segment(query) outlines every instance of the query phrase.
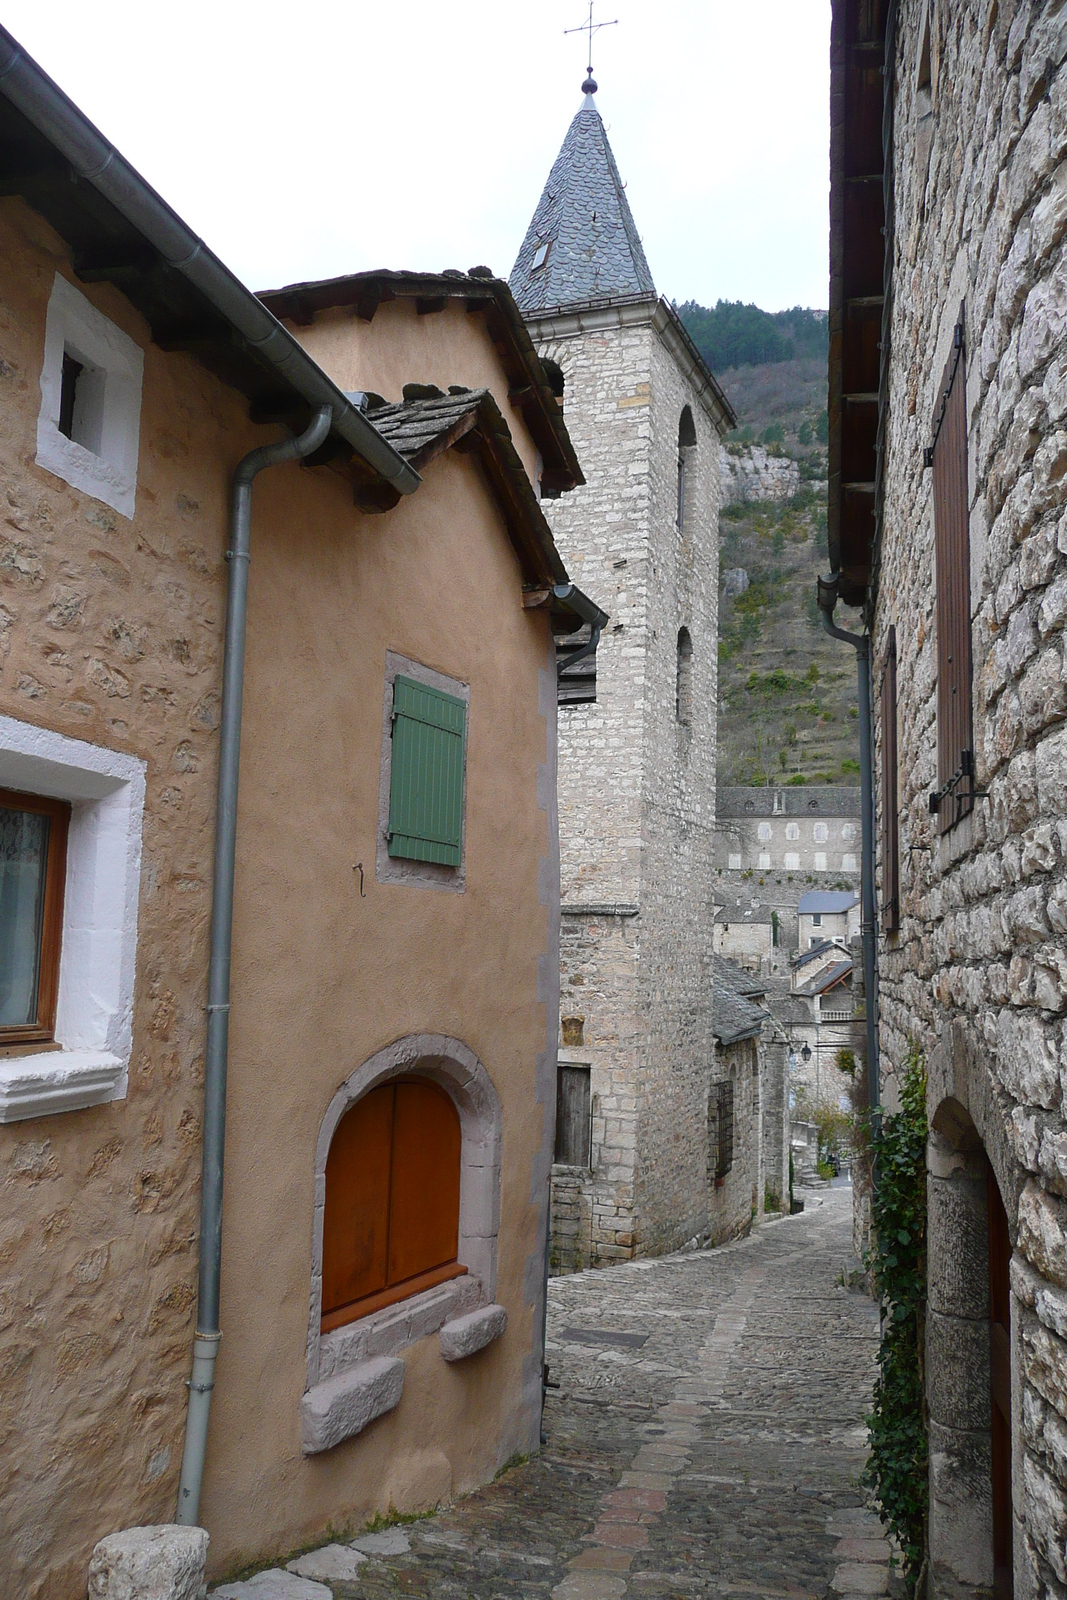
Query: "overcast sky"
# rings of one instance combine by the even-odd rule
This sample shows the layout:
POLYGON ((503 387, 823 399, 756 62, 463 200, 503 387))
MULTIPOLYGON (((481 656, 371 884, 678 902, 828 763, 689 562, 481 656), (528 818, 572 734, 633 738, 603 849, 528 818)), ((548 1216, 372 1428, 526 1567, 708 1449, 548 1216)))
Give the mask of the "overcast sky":
MULTIPOLYGON (((184 0, 176 7, 131 0, 4 0, 2 22, 223 260, 255 289, 381 266, 435 270, 485 263, 506 277, 570 119, 578 109, 586 59, 584 36, 563 36, 586 16, 586 0, 468 0, 456 7, 429 0, 326 0, 300 5, 269 0, 184 0)), ((593 41, 598 100, 658 288, 676 300, 750 300, 768 309, 827 305, 829 0, 598 0, 597 15, 619 20, 593 41)))

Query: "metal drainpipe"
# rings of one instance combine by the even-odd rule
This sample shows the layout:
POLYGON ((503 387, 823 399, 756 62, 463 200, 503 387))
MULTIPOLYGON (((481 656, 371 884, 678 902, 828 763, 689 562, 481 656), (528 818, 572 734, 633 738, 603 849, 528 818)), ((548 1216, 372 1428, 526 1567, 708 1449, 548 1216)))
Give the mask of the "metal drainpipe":
POLYGON ((228 587, 220 737, 207 1016, 197 1328, 194 1342, 187 1422, 176 1517, 177 1524, 197 1525, 216 1357, 220 1340, 219 1315, 228 1032, 238 787, 253 483, 260 470, 309 456, 327 439, 333 416, 331 406, 318 408, 309 427, 300 437, 250 451, 236 467, 232 485, 228 587))
POLYGON ((877 1131, 880 1097, 880 1075, 878 1045, 876 922, 874 882, 874 806, 872 772, 872 744, 870 646, 870 634, 855 634, 834 625, 833 616, 838 596, 838 574, 818 579, 818 605, 823 625, 828 634, 853 646, 857 655, 858 701, 860 730, 861 808, 862 815, 861 930, 864 967, 868 1093, 873 1128, 877 1131))

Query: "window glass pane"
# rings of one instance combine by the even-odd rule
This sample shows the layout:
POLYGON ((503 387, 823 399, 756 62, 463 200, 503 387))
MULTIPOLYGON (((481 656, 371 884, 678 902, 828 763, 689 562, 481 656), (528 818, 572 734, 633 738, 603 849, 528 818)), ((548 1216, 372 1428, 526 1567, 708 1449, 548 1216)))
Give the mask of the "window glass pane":
POLYGON ((0 806, 0 1026, 24 1026, 36 1023, 39 985, 43 908, 49 828, 48 816, 0 806))

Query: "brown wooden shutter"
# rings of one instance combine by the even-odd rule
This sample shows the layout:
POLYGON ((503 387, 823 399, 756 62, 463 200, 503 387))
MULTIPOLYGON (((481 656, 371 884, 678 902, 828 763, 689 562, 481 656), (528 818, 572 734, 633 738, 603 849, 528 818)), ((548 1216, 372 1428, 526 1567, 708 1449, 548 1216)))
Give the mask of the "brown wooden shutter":
POLYGON ((329 1331, 467 1271, 458 1261, 461 1131, 458 1114, 448 1095, 427 1080, 402 1079, 370 1091, 340 1120, 332 1141, 326 1168, 323 1243, 322 1331, 329 1331))
POLYGON ((559 1063, 557 1071, 557 1106, 555 1160, 558 1164, 587 1168, 590 1164, 591 1106, 590 1081, 590 1067, 559 1063))
POLYGON ((387 1281, 389 1180, 390 1173, 394 1090, 391 1084, 370 1092, 343 1117, 335 1132, 327 1161, 323 1248, 323 1308, 324 1316, 385 1288, 387 1281))
POLYGON ((946 368, 929 460, 933 468, 936 574, 938 669, 938 788, 930 800, 930 810, 939 816, 942 834, 950 830, 973 806, 972 663, 970 604, 970 568, 967 472, 967 428, 963 307, 954 334, 954 344, 946 368))
POLYGON ((393 1285, 456 1260, 458 1244, 461 1136, 459 1118, 449 1096, 430 1082, 418 1081, 397 1083, 390 1207, 389 1280, 393 1285))
POLYGON ((895 628, 891 626, 881 689, 882 825, 881 855, 882 875, 882 923, 884 932, 895 932, 899 927, 899 841, 897 741, 897 652, 895 628))

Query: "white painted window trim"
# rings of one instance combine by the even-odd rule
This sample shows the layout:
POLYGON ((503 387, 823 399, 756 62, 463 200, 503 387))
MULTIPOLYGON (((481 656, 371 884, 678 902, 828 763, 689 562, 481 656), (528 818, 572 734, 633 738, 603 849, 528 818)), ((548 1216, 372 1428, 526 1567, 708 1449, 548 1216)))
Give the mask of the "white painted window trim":
POLYGON ((144 354, 140 347, 57 272, 49 301, 46 318, 44 359, 40 378, 41 406, 38 420, 36 463, 69 484, 100 500, 131 520, 135 509, 144 354), (64 351, 69 348, 103 375, 99 454, 59 432, 64 351))
POLYGON ((82 1108, 126 1097, 131 1043, 146 764, 141 760, 0 715, 0 787, 67 800, 72 806, 68 843, 55 1039, 62 1049, 0 1057, 0 1123, 82 1108))

